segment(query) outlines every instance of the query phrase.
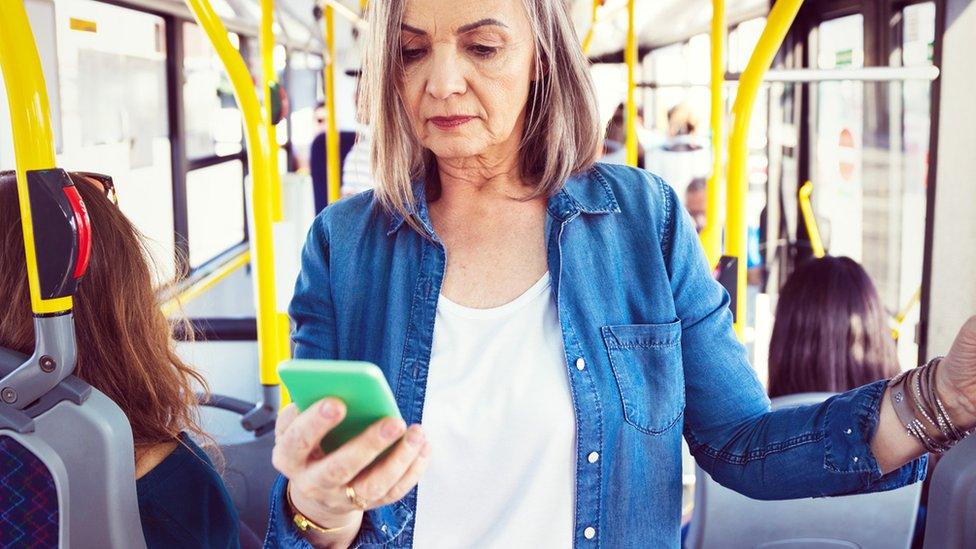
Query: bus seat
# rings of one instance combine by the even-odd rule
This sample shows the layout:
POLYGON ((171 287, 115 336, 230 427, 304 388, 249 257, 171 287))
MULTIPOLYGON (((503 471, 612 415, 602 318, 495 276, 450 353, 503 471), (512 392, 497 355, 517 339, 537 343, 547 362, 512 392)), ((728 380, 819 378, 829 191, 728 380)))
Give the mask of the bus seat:
MULTIPOLYGON (((104 547, 145 548, 135 487, 135 471, 132 433, 126 416, 113 401, 75 376, 68 376, 52 390, 22 410, 0 403, 0 547, 61 547, 65 548, 104 547), (27 539, 21 538, 20 529, 27 529, 27 539)), ((0 350, 0 380, 27 358, 8 350, 0 350)))
MULTIPOLYGON (((778 501, 758 501, 739 494, 716 483, 701 467, 696 467, 695 503, 685 548, 696 549, 709 547, 771 549, 909 548, 911 544, 919 505, 921 482, 888 492, 828 498, 813 498, 778 501)), ((806 393, 773 399, 772 409, 818 403, 830 397, 831 393, 806 393)))
POLYGON ((959 549, 976 547, 976 435, 972 435, 960 442, 956 447, 945 453, 934 470, 929 491, 924 545, 925 549, 959 549))
POLYGON ((242 532, 246 528, 252 534, 263 540, 267 530, 271 488, 278 474, 270 461, 274 443, 274 424, 276 417, 276 406, 264 405, 269 399, 259 405, 224 395, 210 395, 200 400, 202 405, 235 413, 242 416, 242 426, 246 432, 244 438, 234 437, 218 441, 224 460, 222 478, 238 513, 242 532))

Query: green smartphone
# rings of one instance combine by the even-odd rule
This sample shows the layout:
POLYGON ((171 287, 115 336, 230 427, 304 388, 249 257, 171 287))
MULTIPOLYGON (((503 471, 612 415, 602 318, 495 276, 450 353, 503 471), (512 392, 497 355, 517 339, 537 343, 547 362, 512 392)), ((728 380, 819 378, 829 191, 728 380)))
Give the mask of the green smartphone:
POLYGON ((393 394, 380 368, 370 362, 292 359, 281 363, 278 368, 279 374, 296 406, 302 411, 322 399, 328 397, 337 398, 345 403, 347 410, 344 420, 321 440, 321 449, 328 454, 358 435, 375 422, 387 417, 401 417, 393 394))

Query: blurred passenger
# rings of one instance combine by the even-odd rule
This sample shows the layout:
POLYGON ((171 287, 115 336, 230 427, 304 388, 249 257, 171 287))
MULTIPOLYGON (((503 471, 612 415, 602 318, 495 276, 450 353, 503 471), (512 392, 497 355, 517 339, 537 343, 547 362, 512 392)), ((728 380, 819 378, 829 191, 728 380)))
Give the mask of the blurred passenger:
POLYGON ((664 143, 649 150, 647 154, 647 170, 660 176, 671 185, 683 200, 686 196, 686 186, 695 179, 707 177, 711 170, 711 153, 697 133, 699 120, 697 115, 688 105, 681 103, 668 110, 668 136, 664 143))
POLYGON ((687 186, 684 199, 685 205, 695 224, 696 231, 700 234, 705 227, 707 220, 707 182, 705 178, 695 178, 687 186))
MULTIPOLYGON (((606 163, 625 165, 627 164, 626 142, 627 137, 626 118, 626 104, 620 104, 609 121, 604 142, 603 154, 600 161, 606 163)), ((638 138, 638 153, 637 166, 642 166, 644 162, 644 154, 638 138)), ((639 116, 635 118, 635 125, 640 126, 642 122, 639 116)))
POLYGON ((893 377, 898 374, 898 361, 885 310, 873 282, 861 266, 850 258, 829 256, 807 261, 797 268, 784 285, 779 296, 769 350, 769 396, 774 397, 806 392, 843 392, 877 380, 893 377))
MULTIPOLYGON (((355 96, 357 108, 357 122, 358 126, 357 137, 348 154, 343 161, 342 174, 342 187, 341 191, 343 197, 351 196, 370 189, 374 188, 374 179, 372 174, 371 159, 372 137, 367 116, 360 106, 360 87, 357 81, 355 96)), ((354 76, 359 76, 359 71, 347 71, 347 73, 353 72, 354 76)))
MULTIPOLYGON (((319 103, 315 110, 316 125, 318 132, 310 146, 310 169, 312 181, 316 214, 328 205, 327 156, 326 146, 327 142, 327 118, 328 112, 323 101, 319 103)), ((353 147, 356 140, 356 132, 344 131, 339 131, 339 144, 340 166, 353 147)))
MULTIPOLYGON (((171 336, 171 326, 159 308, 143 241, 136 229, 108 197, 115 192, 109 183, 71 174, 89 214, 93 236, 89 268, 74 297, 74 315, 77 338, 77 365, 73 374, 111 398, 128 417, 135 445, 136 490, 143 531, 149 548, 189 547, 236 548, 239 542, 238 516, 211 458, 190 438, 210 440, 198 425, 195 389, 206 389, 205 379, 177 356, 171 336)), ((35 337, 15 177, 12 171, 0 172, 0 300, 6 305, 0 319, 0 346, 29 355, 34 349, 35 337)))

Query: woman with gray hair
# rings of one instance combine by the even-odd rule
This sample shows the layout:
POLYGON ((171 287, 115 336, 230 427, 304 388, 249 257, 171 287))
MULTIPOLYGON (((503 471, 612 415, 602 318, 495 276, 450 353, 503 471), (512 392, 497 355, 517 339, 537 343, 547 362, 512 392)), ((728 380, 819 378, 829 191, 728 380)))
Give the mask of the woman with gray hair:
POLYGON ((373 168, 377 189, 338 202, 318 216, 309 234, 291 311, 296 358, 368 360, 382 367, 405 421, 387 417, 333 452, 324 455, 317 444, 346 414, 343 403, 328 398, 300 413, 291 405, 279 414, 273 460, 282 475, 274 486, 268 547, 679 546, 682 434, 700 464, 717 480, 754 498, 791 498, 886 490, 922 479, 927 446, 949 447, 976 423, 976 320, 965 327, 948 357, 899 380, 870 384, 814 406, 773 412, 733 331, 728 295, 711 277, 691 221, 663 180, 637 169, 593 163, 601 144, 592 83, 564 2, 541 0, 377 0, 370 3, 363 104, 373 123, 373 168), (937 417, 941 428, 906 429, 903 417, 937 417), (899 395, 914 381, 927 389, 916 407, 899 395))

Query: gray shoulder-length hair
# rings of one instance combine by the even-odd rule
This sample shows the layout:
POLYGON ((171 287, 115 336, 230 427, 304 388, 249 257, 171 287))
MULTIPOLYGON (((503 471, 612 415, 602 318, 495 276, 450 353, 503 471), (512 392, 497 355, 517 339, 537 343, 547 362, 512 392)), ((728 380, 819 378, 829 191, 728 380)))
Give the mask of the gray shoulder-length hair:
MULTIPOLYGON (((598 157, 603 139, 588 62, 583 53, 568 11, 568 2, 548 0, 523 0, 535 37, 535 78, 530 88, 524 133, 519 147, 521 176, 535 187, 531 197, 551 196, 560 190, 569 176, 588 169, 598 157)), ((368 3, 369 31, 365 42, 363 72, 359 108, 363 119, 372 122, 372 173, 375 183, 375 196, 389 212, 402 215, 412 227, 419 228, 412 216, 416 200, 412 187, 413 181, 425 176, 432 167, 433 155, 417 141, 398 91, 398 84, 403 68, 399 38, 406 0, 379 0, 368 3)))

